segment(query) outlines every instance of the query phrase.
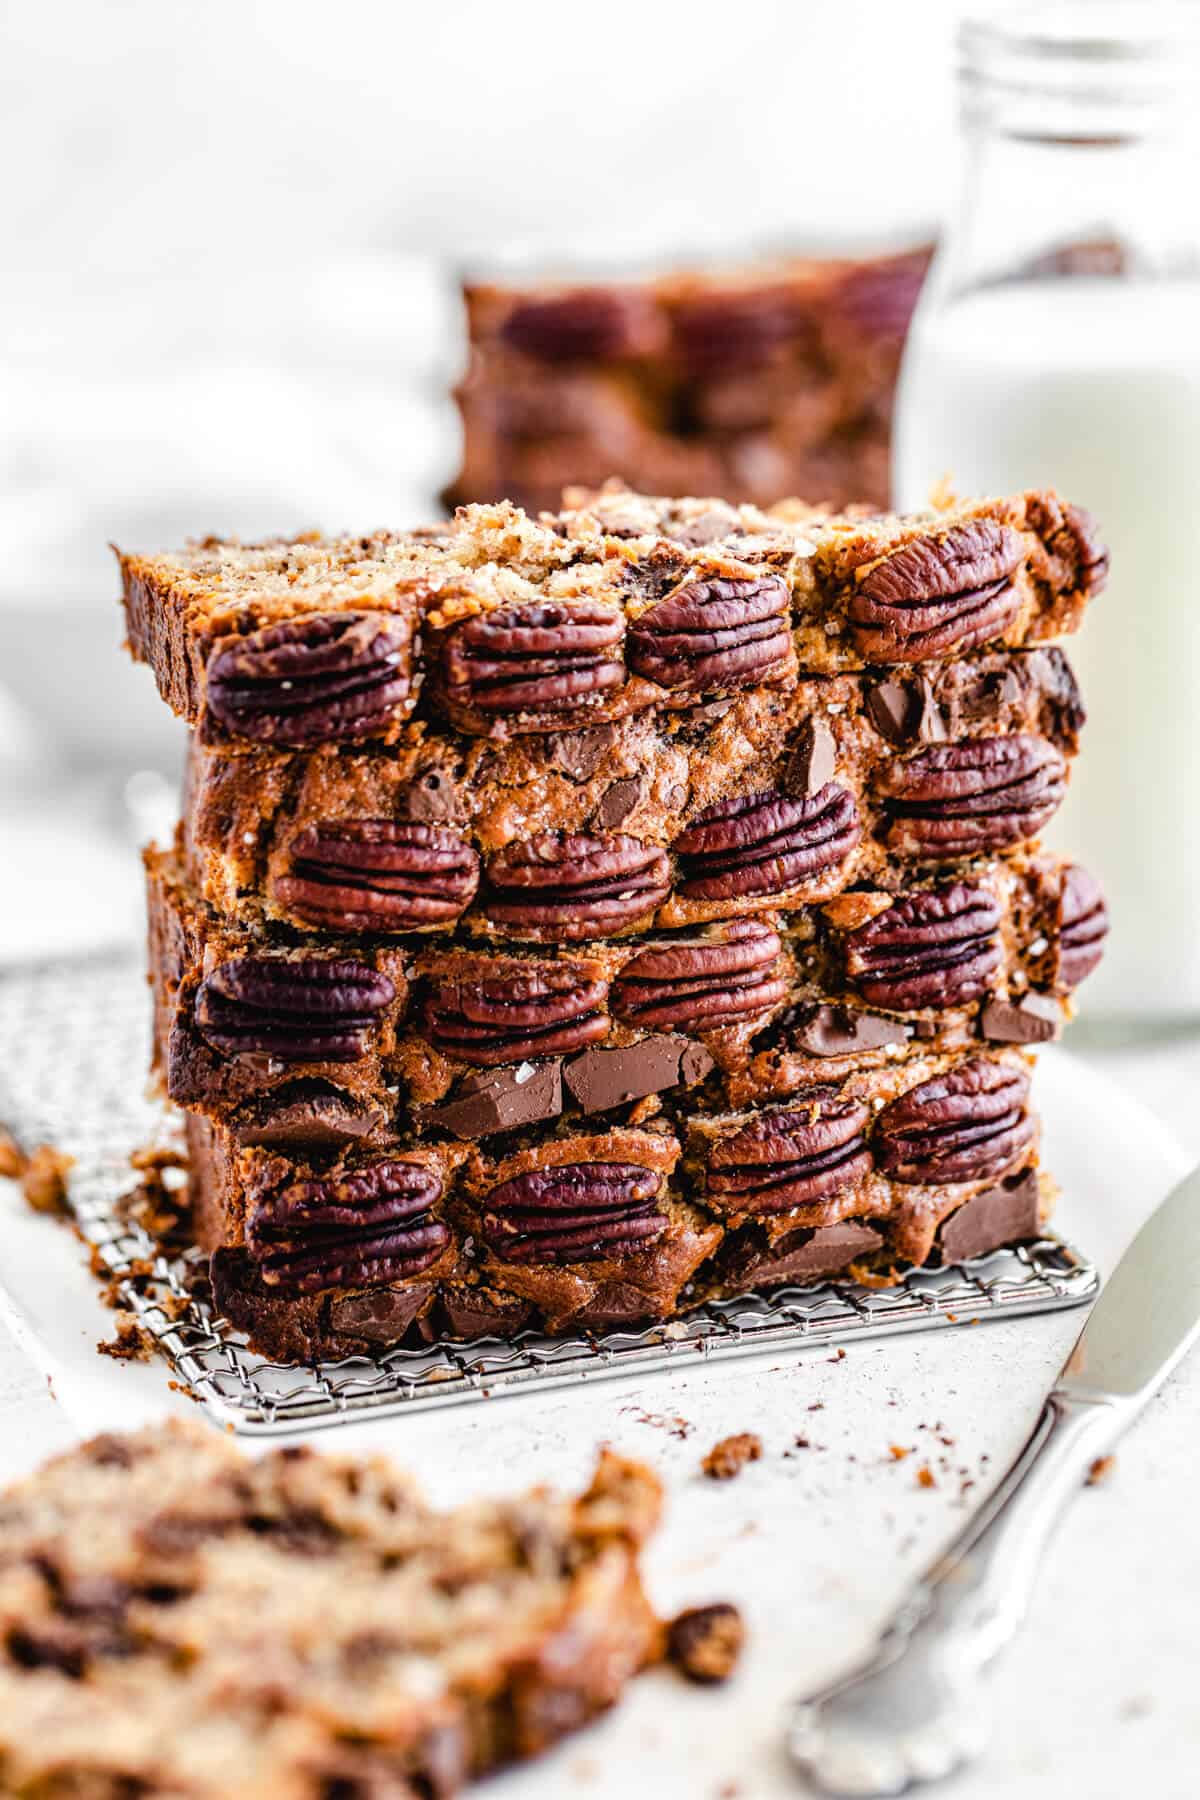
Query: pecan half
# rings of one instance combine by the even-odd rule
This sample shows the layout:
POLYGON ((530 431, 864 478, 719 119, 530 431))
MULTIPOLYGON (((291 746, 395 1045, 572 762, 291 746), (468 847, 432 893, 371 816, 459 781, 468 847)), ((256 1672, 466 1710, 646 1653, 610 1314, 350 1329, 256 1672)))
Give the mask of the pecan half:
POLYGON ((1027 1108, 1029 1077, 1023 1069, 979 1059, 958 1066, 906 1092, 883 1109, 877 1121, 876 1159, 880 1168, 899 1182, 938 1185, 997 1178, 1016 1164, 1033 1146, 1038 1128, 1027 1108))
POLYGON ((221 964, 204 979, 195 996, 194 1019, 201 1036, 222 1055, 263 1054, 281 1062, 351 1062, 365 1054, 367 1033, 395 998, 395 986, 387 976, 351 959, 274 959, 243 956, 221 964))
POLYGON ((487 1197, 482 1233, 488 1245, 506 1260, 566 1263, 591 1260, 637 1249, 658 1239, 668 1226, 657 1206, 664 1179, 659 1172, 636 1164, 592 1162, 529 1170, 495 1187, 487 1197))
POLYGON ((448 1227, 428 1214, 441 1195, 442 1185, 436 1174, 421 1164, 399 1160, 387 1160, 335 1177, 297 1181, 260 1197, 247 1219, 246 1242, 265 1283, 298 1294, 330 1288, 373 1286, 418 1274, 437 1260, 452 1239, 448 1227))
POLYGON ((830 783, 812 797, 788 798, 773 789, 721 802, 703 811, 672 845, 684 862, 678 892, 690 898, 709 900, 780 894, 839 865, 859 843, 861 828, 853 795, 838 784, 830 783))
POLYGON ((486 917, 511 932, 575 942, 621 931, 647 918, 667 898, 671 872, 665 851, 622 834, 595 837, 551 831, 505 847, 487 865, 486 917))
POLYGON ((889 819, 887 842, 901 853, 936 858, 962 857, 1013 846, 1041 830, 1057 810, 1065 791, 1067 765, 1061 753, 1043 738, 1016 733, 1009 736, 970 739, 926 748, 890 764, 876 783, 889 819))
POLYGON ((779 680, 794 669, 795 657, 790 630, 790 594, 786 583, 776 574, 758 578, 728 578, 689 581, 667 594, 629 626, 628 663, 636 673, 663 686, 691 694, 732 692, 750 685, 779 680))
POLYGON ((382 819, 363 819, 310 826, 296 835, 289 845, 290 869, 273 880, 272 897, 303 920, 332 930, 394 932, 454 921, 475 895, 479 877, 479 856, 455 831, 444 826, 382 819))
POLYGON ((664 939, 649 945, 626 964, 612 989, 610 1005, 615 1016, 631 1024, 658 1029, 680 1028, 711 1029, 734 1025, 763 1014, 785 998, 789 987, 780 967, 781 938, 762 921, 734 919, 714 925, 697 934, 664 939))
POLYGON ((864 1103, 816 1089, 802 1110, 766 1112, 755 1117, 737 1132, 717 1139, 710 1148, 706 1178, 708 1194, 721 1197, 731 1210, 756 1214, 780 1213, 821 1199, 853 1185, 870 1171, 871 1157, 864 1137, 870 1114, 864 1103))
POLYGON ((1103 592, 1109 572, 1109 552, 1099 535, 1097 523, 1090 512, 1061 501, 1054 495, 1046 493, 1029 497, 1026 513, 1045 550, 1045 562, 1036 571, 1056 593, 1076 590, 1086 599, 1103 592))
POLYGON ((231 735, 295 748, 358 739, 381 731, 410 697, 411 628, 403 615, 371 612, 303 616, 262 628, 213 654, 207 666, 207 702, 210 712, 231 735))
POLYGON ((453 705, 500 717, 557 726, 569 723, 576 713, 585 715, 601 695, 622 685, 627 677, 621 653, 626 621, 618 609, 588 600, 536 603, 486 612, 468 618, 450 629, 442 649, 441 666, 447 700, 453 705))
POLYGON ((1104 944, 1109 928, 1109 918, 1102 890, 1090 873, 1079 865, 1069 865, 1064 874, 1059 904, 1058 959, 1057 978, 1062 987, 1073 988, 1095 969, 1102 957, 1104 944))
POLYGON ((852 985, 870 1003, 897 1011, 964 1005, 984 995, 1003 958, 999 939, 1001 910, 994 896, 984 888, 962 883, 946 888, 907 895, 846 936, 847 973, 852 985))
POLYGON ((973 519, 952 527, 940 536, 916 538, 862 572, 846 601, 856 647, 870 662, 913 662, 975 648, 1001 635, 1018 612, 1021 601, 1013 580, 1025 557, 1024 541, 1014 529, 990 519, 973 519))
POLYGON ((499 962, 491 973, 475 978, 443 979, 434 983, 424 1002, 425 1033, 438 1050, 474 1066, 487 1067, 576 1050, 607 1035, 608 1019, 603 1011, 605 984, 571 963, 499 962))

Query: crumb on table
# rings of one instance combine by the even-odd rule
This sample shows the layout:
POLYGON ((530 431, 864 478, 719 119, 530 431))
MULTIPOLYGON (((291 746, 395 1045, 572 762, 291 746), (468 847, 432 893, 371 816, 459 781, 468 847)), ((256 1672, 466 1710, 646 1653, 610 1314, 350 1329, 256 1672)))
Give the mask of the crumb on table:
POLYGON ((27 1159, 18 1141, 6 1127, 0 1124, 0 1177, 15 1180, 20 1179, 27 1165, 27 1159))
POLYGON ((132 1313, 119 1311, 116 1315, 116 1334, 113 1339, 100 1341, 97 1346, 98 1353, 117 1361, 149 1361, 154 1353, 155 1344, 151 1334, 143 1327, 132 1313))
POLYGON ((40 1144, 27 1157, 19 1179, 26 1203, 35 1211, 48 1214, 63 1214, 68 1211, 66 1178, 76 1159, 48 1144, 40 1144))
POLYGON ((687 1609, 676 1616, 668 1626, 667 1639, 668 1658, 688 1680, 707 1685, 725 1682, 733 1672, 745 1642, 745 1628, 739 1609, 728 1601, 687 1609))
POLYGON ((1115 1455, 1110 1454, 1096 1459, 1091 1463, 1086 1478, 1086 1485, 1091 1486, 1099 1485, 1108 1480, 1112 1474, 1116 1464, 1116 1459, 1115 1455))
POLYGON ((727 1437, 717 1442, 704 1457, 701 1466, 707 1476, 715 1480, 728 1480, 738 1475, 747 1463, 759 1460, 762 1454, 762 1440, 754 1433, 745 1432, 727 1437))

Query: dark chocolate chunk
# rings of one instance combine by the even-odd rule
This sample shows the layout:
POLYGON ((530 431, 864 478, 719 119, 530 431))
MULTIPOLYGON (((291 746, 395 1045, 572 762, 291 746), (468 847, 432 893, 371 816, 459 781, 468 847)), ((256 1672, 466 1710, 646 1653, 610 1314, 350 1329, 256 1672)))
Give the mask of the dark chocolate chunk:
POLYGON ((928 677, 922 674, 908 681, 896 678, 880 682, 869 689, 866 698, 867 713, 876 728, 894 747, 905 748, 917 743, 945 742, 951 734, 949 724, 928 677))
POLYGON ((1023 996, 1009 999, 993 998, 983 1009, 980 1020, 981 1035, 990 1041, 1019 1044, 1049 1041, 1058 1035, 1063 1019, 1063 1008, 1054 996, 1028 993, 1023 996))
POLYGON ((795 797, 810 798, 832 781, 836 766, 836 744, 832 730, 824 718, 814 717, 805 721, 798 734, 796 742, 786 766, 783 785, 785 792, 795 797))
POLYGON ((908 684, 898 679, 889 679, 873 686, 867 691, 866 704, 868 715, 880 734, 896 747, 905 747, 914 741, 920 709, 919 697, 908 684))
POLYGON ((509 1339, 532 1321, 534 1310, 530 1303, 492 1289, 449 1286, 442 1288, 441 1307, 447 1334, 456 1339, 472 1339, 484 1336, 497 1336, 509 1339))
POLYGON ((334 1144, 371 1139, 389 1123, 383 1107, 357 1104, 344 1095, 333 1092, 283 1090, 263 1098, 244 1109, 233 1124, 233 1135, 241 1145, 280 1148, 317 1144, 334 1144))
POLYGON ((421 1113, 422 1122, 442 1129, 461 1139, 475 1139, 560 1115, 563 1105, 560 1057, 542 1061, 501 1067, 473 1076, 460 1083, 450 1099, 421 1113))
POLYGON ((622 825, 639 804, 643 791, 642 777, 634 776, 614 781, 604 792, 589 822, 592 826, 607 830, 615 830, 622 825))
POLYGON ((943 1223, 939 1234, 944 1261, 955 1263, 986 1254, 1006 1244, 1039 1236, 1039 1185, 1036 1171, 1028 1170, 1017 1178, 981 1192, 966 1202, 943 1223))
POLYGON ((837 1057, 906 1042, 910 1028, 902 1021, 834 1005, 818 1004, 798 1011, 786 1024, 787 1035, 793 1047, 815 1057, 837 1057))
POLYGON ((636 1099, 703 1078, 714 1064, 704 1047, 680 1036, 655 1034, 633 1044, 612 1048, 592 1046, 566 1064, 565 1079, 568 1090, 585 1113, 602 1112, 636 1099))
POLYGON ((695 1041, 690 1041, 684 1051, 680 1061, 681 1079, 685 1085, 694 1085, 704 1079, 711 1071, 714 1066, 714 1059, 704 1045, 695 1041))
POLYGON ((401 1339, 435 1290, 432 1283, 422 1283, 409 1286, 382 1287, 339 1297, 331 1305, 330 1324, 334 1330, 360 1337, 372 1343, 393 1344, 401 1339))
POLYGON ((844 1271, 850 1263, 879 1249, 884 1241, 879 1231, 851 1220, 839 1223, 787 1236, 765 1250, 751 1249, 738 1258, 737 1273, 750 1286, 808 1282, 844 1271))
POLYGON ((593 777, 610 754, 617 735, 614 726, 607 722, 574 732, 553 735, 547 739, 550 763, 576 781, 585 782, 593 777))
POLYGON ((687 709, 683 716, 687 724, 709 724, 718 722, 732 709, 735 703, 734 698, 723 698, 704 703, 687 709))
POLYGON ((454 783, 439 770, 428 770, 413 781, 405 791, 397 809, 399 815, 408 821, 416 823, 439 824, 454 820, 458 809, 454 783))

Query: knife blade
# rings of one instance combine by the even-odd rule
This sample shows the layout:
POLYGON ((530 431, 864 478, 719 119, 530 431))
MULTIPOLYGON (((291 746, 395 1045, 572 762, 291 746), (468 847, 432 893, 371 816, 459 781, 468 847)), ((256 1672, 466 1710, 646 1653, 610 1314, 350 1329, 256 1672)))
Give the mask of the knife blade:
POLYGON ((788 1739, 793 1760, 820 1791, 839 1796, 895 1796, 926 1780, 940 1779, 981 1752, 987 1733, 982 1676, 1025 1616, 1039 1563, 1055 1526, 1096 1458, 1107 1452, 1200 1337, 1200 1168, 1182 1181, 1142 1225, 1101 1293, 1022 1451, 967 1527, 908 1594, 867 1659, 850 1673, 798 1703, 788 1739))
POLYGON ((1108 1396, 1145 1403, 1200 1336, 1200 1168, 1178 1184, 1138 1231, 1103 1289, 1062 1372, 1057 1390, 1078 1399, 1108 1396))

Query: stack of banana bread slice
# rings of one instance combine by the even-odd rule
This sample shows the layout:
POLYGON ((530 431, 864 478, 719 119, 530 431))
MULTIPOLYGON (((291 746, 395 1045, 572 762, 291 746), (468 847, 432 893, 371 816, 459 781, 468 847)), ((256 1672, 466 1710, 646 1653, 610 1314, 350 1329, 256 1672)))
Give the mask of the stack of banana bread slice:
POLYGON ((193 732, 178 841, 147 853, 156 1072, 187 1114, 196 1225, 222 1312, 264 1352, 289 1359, 368 1352, 410 1337, 569 1329, 667 1319, 709 1297, 844 1272, 871 1283, 1036 1236, 1051 1201, 1030 1094, 1031 1047, 1056 1035, 1108 929, 1102 896, 1086 872, 1036 845, 1062 797, 1084 716, 1060 638, 1103 585, 1108 560, 1086 513, 1043 491, 902 518, 647 498, 612 484, 535 519, 509 504, 467 506, 448 524, 419 532, 246 545, 207 540, 174 555, 121 556, 130 646, 193 732))

